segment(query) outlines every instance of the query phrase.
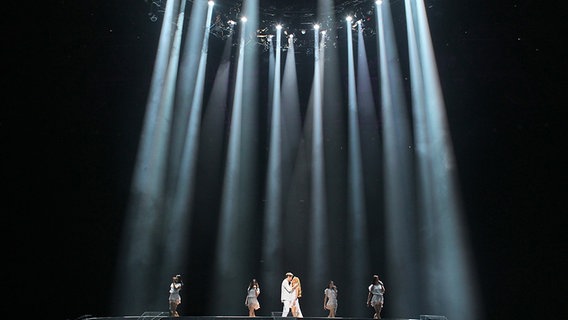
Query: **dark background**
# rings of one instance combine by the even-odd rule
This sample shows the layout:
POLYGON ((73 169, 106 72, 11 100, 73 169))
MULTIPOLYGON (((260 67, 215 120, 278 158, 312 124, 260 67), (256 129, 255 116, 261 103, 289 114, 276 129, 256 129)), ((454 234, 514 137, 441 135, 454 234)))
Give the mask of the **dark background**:
MULTIPOLYGON (((119 1, 54 1, 41 10, 31 6, 13 11, 14 23, 4 29, 6 33, 3 86, 5 102, 1 125, 5 147, 2 152, 6 213, 9 221, 5 234, 8 254, 5 292, 13 299, 9 310, 18 314, 48 314, 53 317, 71 319, 87 314, 102 316, 110 315, 109 302, 118 243, 158 40, 160 24, 148 20, 148 4, 143 0, 119 1)), ((562 273, 567 267, 565 208, 566 197, 564 124, 565 92, 568 88, 565 73, 566 58, 561 46, 566 37, 561 33, 562 13, 551 5, 533 1, 441 1, 427 1, 432 34, 458 168, 461 190, 487 319, 548 318, 566 314, 566 280, 562 273)))

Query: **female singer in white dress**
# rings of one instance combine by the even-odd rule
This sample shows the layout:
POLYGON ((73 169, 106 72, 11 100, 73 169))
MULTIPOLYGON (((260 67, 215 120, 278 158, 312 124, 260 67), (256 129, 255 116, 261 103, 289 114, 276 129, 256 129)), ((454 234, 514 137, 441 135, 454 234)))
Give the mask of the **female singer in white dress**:
POLYGON ((302 296, 302 291, 300 279, 298 277, 294 276, 292 280, 293 296, 291 309, 292 309, 293 316, 297 318, 303 318, 303 315, 300 306, 299 302, 299 298, 302 296))

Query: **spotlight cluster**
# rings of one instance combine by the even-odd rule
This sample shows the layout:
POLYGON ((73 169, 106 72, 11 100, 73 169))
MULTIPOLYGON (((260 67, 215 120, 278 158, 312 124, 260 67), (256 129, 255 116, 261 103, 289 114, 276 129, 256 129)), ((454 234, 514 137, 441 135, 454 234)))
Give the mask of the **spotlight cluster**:
MULTIPOLYGON (((323 35, 328 37, 333 36, 337 38, 344 36, 345 18, 349 15, 353 20, 353 30, 357 30, 356 25, 361 22, 365 36, 375 36, 375 11, 376 3, 371 0, 345 0, 337 4, 328 12, 318 12, 317 8, 310 7, 302 2, 291 1, 287 4, 281 5, 276 5, 269 2, 265 4, 261 1, 259 7, 259 23, 257 31, 257 42, 268 50, 271 40, 270 36, 275 34, 277 25, 281 25, 284 38, 292 36, 294 45, 299 50, 309 53, 313 47, 314 35, 314 25, 318 25, 320 31, 336 30, 323 35)), ((210 29, 213 36, 224 40, 230 36, 242 17, 242 0, 236 1, 217 0, 213 15, 213 23, 210 29)), ((151 21, 155 22, 162 17, 167 0, 144 0, 150 5, 149 16, 151 21)), ((282 49, 286 49, 289 41, 285 41, 282 49)), ((339 43, 338 39, 332 39, 331 44, 339 43)), ((191 11, 191 5, 187 4, 186 8, 191 11)), ((191 16, 186 13, 186 17, 191 16)))

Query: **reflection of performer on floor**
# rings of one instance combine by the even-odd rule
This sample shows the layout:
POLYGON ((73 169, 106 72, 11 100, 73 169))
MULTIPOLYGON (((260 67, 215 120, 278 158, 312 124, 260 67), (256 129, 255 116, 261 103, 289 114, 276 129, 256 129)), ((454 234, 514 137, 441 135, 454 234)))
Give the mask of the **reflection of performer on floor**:
POLYGON ((290 271, 286 273, 286 278, 282 281, 281 288, 281 301, 283 304, 282 317, 287 317, 292 306, 293 298, 293 293, 294 289, 292 287, 292 281, 293 275, 290 271))
POLYGON ((293 298, 291 307, 293 316, 299 318, 303 318, 303 314, 302 314, 299 302, 299 299, 302 295, 302 291, 300 279, 298 277, 294 276, 292 280, 292 285, 293 293, 292 291, 293 298))

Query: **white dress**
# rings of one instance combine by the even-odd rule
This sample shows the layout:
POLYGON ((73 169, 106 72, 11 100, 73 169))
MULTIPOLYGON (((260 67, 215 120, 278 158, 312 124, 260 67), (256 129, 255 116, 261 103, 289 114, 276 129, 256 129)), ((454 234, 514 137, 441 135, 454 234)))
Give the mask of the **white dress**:
POLYGON ((295 310, 295 314, 292 316, 299 318, 303 318, 303 315, 300 307, 299 300, 299 295, 298 297, 299 292, 299 288, 297 288, 293 290, 293 301, 294 301, 292 306, 295 310))
POLYGON ((245 302, 245 304, 249 307, 253 307, 255 311, 256 310, 260 309, 260 305, 257 297, 260 293, 260 289, 257 287, 252 287, 248 290, 245 302))
POLYGON ((182 303, 181 302, 181 297, 179 292, 180 292, 182 285, 181 283, 171 283, 169 293, 170 293, 169 297, 169 301, 171 302, 175 302, 178 304, 182 303))
POLYGON ((368 289, 371 294, 372 294, 372 298, 370 302, 371 306, 375 306, 378 302, 383 303, 384 303, 384 296, 383 298, 384 289, 383 285, 379 283, 380 284, 371 284, 368 289))
POLYGON ((333 309, 337 309, 338 304, 337 297, 337 291, 329 288, 324 289, 324 293, 327 298, 326 307, 328 310, 333 309))

